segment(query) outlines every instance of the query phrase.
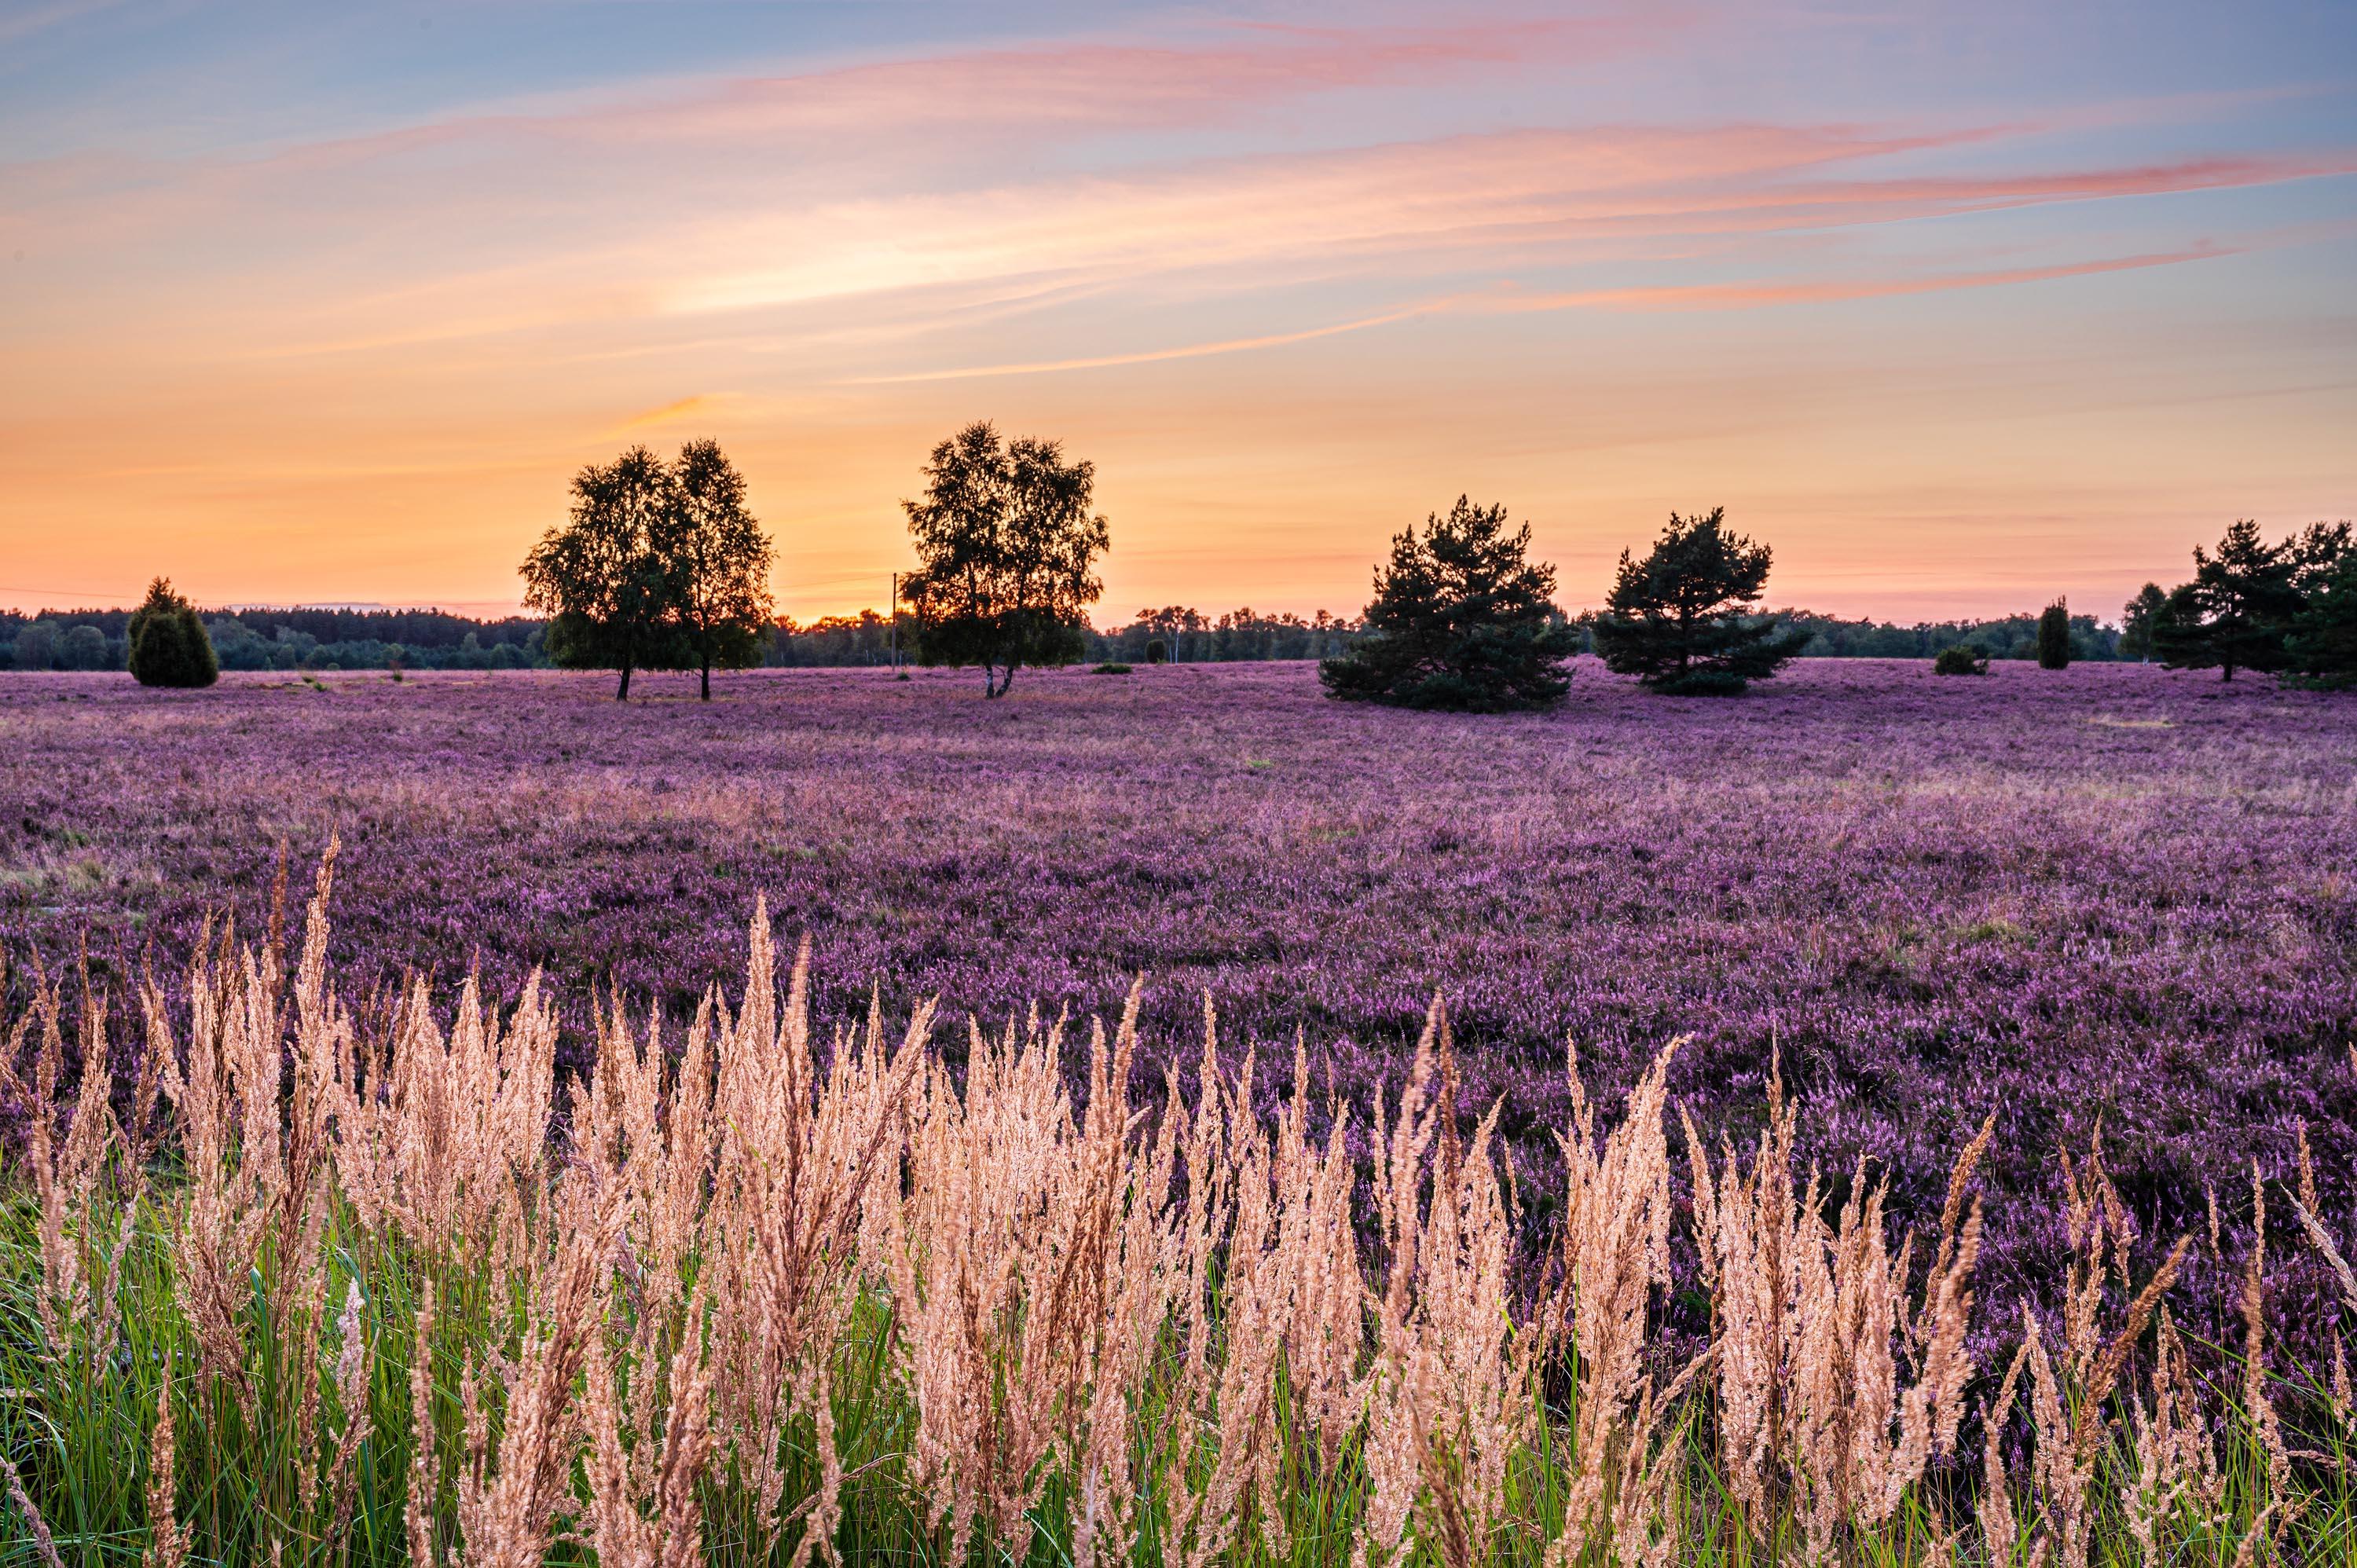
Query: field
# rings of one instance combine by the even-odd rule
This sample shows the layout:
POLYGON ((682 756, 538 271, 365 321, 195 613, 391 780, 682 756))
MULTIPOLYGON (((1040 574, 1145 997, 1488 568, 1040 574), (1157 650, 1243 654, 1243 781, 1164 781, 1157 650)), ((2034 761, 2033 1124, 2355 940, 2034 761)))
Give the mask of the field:
MULTIPOLYGON (((995 1034, 1032 1009, 1112 1020, 1141 983, 1134 1098, 1158 1106, 1166 1066, 1196 1104, 1207 998, 1231 1072, 1256 1047, 1246 1119, 1275 1126, 1304 1062, 1310 1141, 1349 1107, 1344 1151, 1362 1179, 1395 1157, 1372 1133, 1379 1094, 1395 1110, 1435 995, 1445 1004, 1466 1132, 1491 1107, 1519 1213, 1495 1220, 1526 1261, 1591 1220, 1554 1134, 1578 1119, 1565 1047, 1610 1128, 1665 1045, 1683 1037, 1659 1087, 1668 1293, 1649 1309, 1663 1352, 1691 1350, 1724 1319, 1678 1115, 1747 1149, 1770 1119, 1771 1059, 1796 1110, 1792 1170, 1822 1167, 1839 1203, 1860 1159, 1928 1250, 1955 1164, 1986 1118, 1995 1128, 1974 1187, 1987 1206, 1967 1344, 1987 1386, 2018 1341, 2025 1301, 2061 1335, 2071 1279, 2088 1256, 2088 1215, 2068 1194, 2106 1192, 2115 1316, 2182 1233, 2195 1240, 2168 1301, 2194 1342, 2241 1348, 2256 1173, 2273 1210, 2261 1297, 2266 1367, 2314 1407, 2332 1356, 2336 1276, 2289 1217, 2296 1194, 2343 1239, 2357 1222, 2357 703, 2126 665, 1938 680, 1921 665, 1817 661, 1738 702, 1654 699, 1584 664, 1562 712, 1510 719, 1413 714, 1325 703, 1306 665, 1028 672, 1001 703, 959 674, 804 671, 732 675, 708 707, 676 680, 622 707, 601 678, 531 675, 236 677, 197 695, 152 695, 114 676, 0 680, 0 940, 12 959, 5 1018, 20 1017, 37 992, 34 955, 69 983, 81 954, 113 1003, 115 1066, 136 1074, 135 978, 153 972, 172 1027, 194 1028, 185 965, 209 911, 261 939, 283 843, 297 908, 331 833, 339 840, 324 968, 371 1050, 415 1026, 396 1003, 410 976, 446 1011, 469 971, 503 1009, 544 969, 554 1067, 587 1069, 607 992, 683 1026, 708 986, 740 995, 757 896, 786 948, 807 936, 818 1037, 881 1008, 887 1035, 938 997, 942 1093, 1010 1093, 1021 1072, 995 1050, 968 1060, 966 1015, 995 1034)), ((1399 1238, 1361 1213, 1372 1258, 1399 1238)), ((1536 1289, 1536 1266, 1509 1272, 1506 1297, 1536 1289)), ((1065 1081, 1089 1088, 1076 1045, 1065 1081)))
POLYGON ((765 672, 731 677, 709 707, 678 677, 623 707, 602 678, 535 675, 236 677, 197 697, 156 696, 110 676, 0 681, 5 858, 0 945, 135 966, 149 941, 169 973, 210 909, 260 929, 282 840, 299 884, 333 831, 342 838, 333 972, 355 1000, 414 971, 451 982, 475 967, 503 1001, 540 965, 566 1011, 560 1064, 581 1068, 593 986, 685 1016, 705 987, 742 975, 745 921, 762 893, 786 942, 809 935, 818 1016, 834 1022, 937 996, 946 1019, 1113 1012, 1140 978, 1147 1060, 1192 1062, 1207 993, 1231 1041, 1308 1045, 1316 1069, 1358 1099, 1397 1076, 1436 993, 1466 1044, 1466 1102, 1504 1099, 1503 1126, 1544 1188, 1570 1040, 1593 1086, 1620 1093, 1663 1043, 1685 1036, 1670 1090, 1708 1125, 1756 1116, 1774 1046, 1829 1170, 1872 1158, 1911 1213, 1936 1200, 1956 1147, 1994 1111, 1998 1179, 2034 1200, 1994 1212, 1988 1278, 2044 1277, 2063 1244, 2050 1201, 2059 1150, 2084 1151, 2100 1121, 2115 1180, 2155 1234, 2206 1224, 2205 1192, 2290 1175, 2304 1122, 2332 1204, 2357 1204, 2357 1093, 2341 1054, 2357 1027, 2357 703, 2137 666, 2000 667, 1986 680, 1932 678, 1921 665, 1826 660, 1733 703, 1652 699, 1585 664, 1566 709, 1544 718, 1455 718, 1326 703, 1307 665, 1167 667, 1120 677, 1032 671, 997 704, 952 672, 765 672))

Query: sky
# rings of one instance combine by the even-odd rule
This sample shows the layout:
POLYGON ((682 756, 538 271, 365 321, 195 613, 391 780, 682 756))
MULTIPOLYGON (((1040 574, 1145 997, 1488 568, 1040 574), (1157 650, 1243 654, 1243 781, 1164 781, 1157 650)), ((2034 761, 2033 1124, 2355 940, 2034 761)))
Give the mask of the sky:
POLYGON ((974 418, 1092 460, 1112 532, 1101 625, 1148 605, 1355 614, 1391 534, 1466 493, 1527 520, 1570 607, 1600 601, 1615 559, 1678 512, 1716 507, 1775 550, 1770 602, 1899 620, 2010 613, 2056 597, 2103 616, 2244 515, 2276 533, 2357 512, 2357 6, 2343 1, 1592 5, 561 3, 252 5, 234 0, 0 0, 0 607, 129 603, 159 573, 203 603, 429 603, 484 615, 514 607, 524 551, 565 513, 572 473, 632 445, 719 439, 776 542, 778 607, 802 620, 878 604, 910 557, 900 508, 931 445, 974 418))

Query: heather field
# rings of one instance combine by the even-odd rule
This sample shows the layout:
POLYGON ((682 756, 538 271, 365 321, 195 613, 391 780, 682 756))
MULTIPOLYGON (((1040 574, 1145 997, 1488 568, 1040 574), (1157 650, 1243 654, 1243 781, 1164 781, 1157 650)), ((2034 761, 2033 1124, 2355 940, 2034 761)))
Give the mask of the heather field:
POLYGON ((709 707, 670 684, 620 707, 602 680, 539 675, 257 677, 164 697, 103 676, 0 681, 11 1199, 0 1256, 0 1548, 39 1563, 797 1563, 823 1539, 847 1563, 2147 1564, 2347 1562, 2354 1541, 2344 1349, 2357 1220, 2357 703, 2120 665, 1954 679, 1865 661, 1808 664, 1741 702, 1651 698, 1589 668, 1547 717, 1448 718, 1327 703, 1305 666, 1029 673, 1003 703, 943 673, 802 672, 732 676, 709 707), (810 948, 790 985, 770 939, 810 948))
MULTIPOLYGON (((540 967, 561 1009, 560 1067, 585 1069, 594 989, 685 1017, 705 988, 742 974, 745 918, 764 894, 782 940, 810 938, 816 1014, 834 1022, 937 998, 943 1016, 999 1026, 1028 1008, 1108 1015, 1140 978, 1146 1066, 1192 1062, 1208 994, 1230 1045, 1308 1046, 1313 1074, 1357 1103, 1397 1079, 1436 992, 1463 1042, 1466 1103, 1501 1103, 1501 1130, 1539 1209, 1550 1199, 1568 1040, 1592 1086, 1618 1094, 1670 1038, 1687 1036, 1668 1088, 1702 1124, 1739 1131, 1759 1114, 1772 1047, 1808 1115, 1803 1157, 1887 1172, 1906 1213, 1934 1208, 1954 1151, 1986 1114, 1997 1117, 1986 1290, 2049 1278, 2064 1251, 2057 1154, 2101 1144, 2126 1201, 2152 1237, 2207 1228, 2212 1189, 2228 1231, 2247 1223, 2249 1168, 2289 1180, 2305 1125, 2326 1207, 2345 1220, 2357 1206, 2357 1090, 2345 1053, 2357 1032, 2357 703, 2144 666, 1999 667, 1986 679, 1938 679, 1915 663, 1811 661, 1741 702, 1658 699, 1583 663, 1569 704, 1547 717, 1431 716, 1325 702, 1307 664, 1032 672, 999 704, 952 672, 767 671, 729 677, 708 707, 677 677, 619 706, 604 678, 543 674, 239 676, 202 694, 153 694, 109 675, 0 680, 0 929, 21 1006, 34 950, 56 967, 87 948, 101 974, 176 973, 209 911, 260 930, 282 841, 299 883, 333 832, 342 840, 331 972, 355 1003, 422 973, 449 992, 470 969, 504 1002, 540 967)), ((2322 1274, 2287 1268, 2280 1304, 2297 1326, 2321 1309, 2322 1274)), ((2218 1312, 2232 1281, 2196 1266, 2186 1289, 2218 1312)))

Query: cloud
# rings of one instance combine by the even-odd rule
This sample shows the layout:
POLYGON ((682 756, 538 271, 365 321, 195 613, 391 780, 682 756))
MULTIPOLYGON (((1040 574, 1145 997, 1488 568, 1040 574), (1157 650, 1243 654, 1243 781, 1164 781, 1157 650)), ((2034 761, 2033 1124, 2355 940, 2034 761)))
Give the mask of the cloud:
POLYGON ((1502 296, 1486 307, 1507 312, 1539 312, 1575 308, 1600 308, 1635 310, 1731 309, 1776 305, 1870 299, 2060 280, 2181 263, 2242 253, 2244 248, 2203 245, 2179 251, 2004 269, 1990 269, 1911 276, 1715 284, 1598 290, 1560 294, 1502 296))
POLYGON ((710 408, 716 400, 707 394, 695 394, 641 412, 626 420, 620 428, 625 431, 652 427, 673 423, 710 408))
POLYGON ((1448 309, 1449 301, 1436 301, 1361 319, 1288 332, 1092 357, 926 371, 846 378, 841 385, 881 385, 1111 368, 1174 360, 1197 358, 1290 345, 1380 327, 1448 309))
POLYGON ((1980 140, 1979 130, 1936 136, 1870 133, 1849 128, 1740 125, 1674 130, 1647 127, 1510 133, 945 195, 921 194, 822 206, 791 219, 720 221, 683 249, 679 274, 657 294, 661 309, 679 313, 751 310, 1012 278, 1080 280, 1232 273, 1238 287, 1289 277, 1378 269, 1394 277, 1476 269, 1499 273, 1659 254, 1712 238, 1856 228, 2015 208, 2274 184, 2357 170, 2357 154, 2293 155, 2069 171, 1832 179, 1820 171, 1980 140), (757 266, 728 266, 733 255, 764 257, 757 266))
POLYGON ((1089 357, 929 370, 844 379, 845 385, 881 385, 1084 371, 1250 351, 1286 346, 1443 315, 1534 314, 1584 309, 1631 311, 1739 309, 1780 305, 1860 300, 2062 280, 2241 254, 2240 249, 2204 245, 2174 252, 2031 266, 1878 278, 1861 277, 1801 282, 1749 282, 1529 294, 1501 291, 1434 298, 1375 316, 1293 331, 1089 357))

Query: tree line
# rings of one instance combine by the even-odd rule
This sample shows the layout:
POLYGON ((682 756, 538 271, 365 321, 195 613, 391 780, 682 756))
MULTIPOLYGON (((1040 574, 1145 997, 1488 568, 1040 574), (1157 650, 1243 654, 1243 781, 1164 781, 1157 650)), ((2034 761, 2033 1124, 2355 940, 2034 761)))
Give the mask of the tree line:
MULTIPOLYGON (((523 616, 482 619, 437 610, 342 609, 307 607, 222 608, 199 612, 221 671, 457 670, 547 667, 544 620, 523 616)), ((122 671, 129 668, 129 623, 135 611, 115 607, 42 611, 31 617, 0 611, 0 669, 54 671, 122 671)))
MULTIPOLYGON (((554 668, 545 648, 547 621, 537 616, 479 618, 436 609, 367 609, 311 607, 204 609, 203 619, 221 671, 471 671, 554 668)), ((1186 607, 1140 607, 1127 623, 1104 628, 1084 622, 1082 661, 1159 662, 1305 661, 1339 654, 1363 633, 1363 622, 1321 610, 1308 617, 1256 612, 1248 606, 1215 614, 1186 607)), ((1948 647, 1968 643, 1996 660, 2035 659, 2039 613, 1980 619, 1898 624, 1789 607, 1776 612, 1788 626, 1812 633, 1802 658, 1929 659, 1948 647)), ((45 609, 32 615, 0 610, 0 670, 120 671, 127 668, 127 608, 45 609)), ((892 618, 872 608, 802 622, 781 614, 762 632, 759 664, 778 668, 883 667, 912 657, 915 620, 904 609, 895 639, 892 618)), ((2101 661, 2145 658, 2117 627, 2075 613, 2069 618, 2073 660, 2101 661)), ((1572 618, 1584 653, 1593 650, 1578 617, 1572 618)))
POLYGON ((620 701, 639 671, 694 670, 707 702, 716 668, 914 662, 982 669, 986 698, 1004 695, 1024 666, 1313 659, 1331 696, 1413 706, 1493 710, 1551 706, 1568 691, 1571 658, 1585 651, 1664 694, 1736 694, 1800 657, 1926 657, 1943 673, 1979 673, 1995 659, 2031 658, 2052 669, 2083 659, 2157 659, 2173 667, 2263 671, 2319 686, 2357 683, 2357 549, 2349 522, 2319 525, 2271 545, 2250 521, 2235 522, 2214 553, 2196 547, 2192 579, 2169 593, 2148 583, 2112 628, 2056 601, 2039 615, 1908 627, 1762 607, 1771 548, 1734 532, 1722 507, 1671 519, 1643 555, 1623 550, 1603 607, 1567 617, 1556 603, 1554 564, 1530 559, 1530 526, 1510 527, 1507 508, 1466 498, 1396 536, 1361 618, 1145 607, 1129 624, 1102 632, 1090 624, 1111 524, 1094 507, 1094 465, 1039 436, 1007 439, 981 421, 936 444, 920 467, 922 495, 901 502, 919 567, 903 579, 907 607, 800 625, 775 615, 769 585, 773 546, 748 505, 746 482, 716 441, 690 441, 668 462, 641 445, 574 476, 567 520, 541 537, 520 567, 532 616, 482 623, 435 611, 243 610, 204 617, 159 579, 139 610, 0 617, 0 668, 131 670, 160 683, 206 683, 214 669, 570 667, 614 671, 620 701))
MULTIPOLYGON (((1212 616, 1188 607, 1142 607, 1129 623, 1102 630, 1086 618, 1080 624, 1082 662, 1189 663, 1314 660, 1341 653, 1362 632, 1361 623, 1321 610, 1308 618, 1293 614, 1263 615, 1247 607, 1212 616)), ((903 611, 895 619, 871 608, 801 624, 786 617, 776 620, 762 663, 774 667, 811 668, 881 667, 913 660, 920 629, 914 613, 903 611)))

